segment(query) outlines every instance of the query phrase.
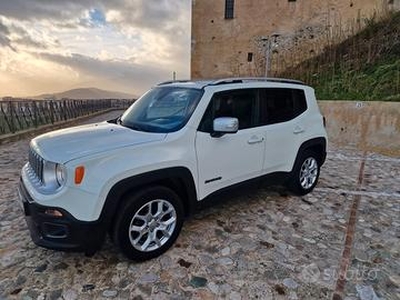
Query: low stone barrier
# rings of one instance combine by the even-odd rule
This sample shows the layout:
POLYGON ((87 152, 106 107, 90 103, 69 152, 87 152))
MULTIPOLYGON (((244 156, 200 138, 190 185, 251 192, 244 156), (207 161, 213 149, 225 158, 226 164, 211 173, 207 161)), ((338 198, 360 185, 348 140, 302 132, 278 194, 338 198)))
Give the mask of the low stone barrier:
POLYGON ((319 105, 322 113, 327 119, 327 130, 330 141, 337 145, 344 146, 355 147, 361 150, 373 151, 392 156, 400 156, 400 102, 367 102, 345 101, 319 101, 319 105))

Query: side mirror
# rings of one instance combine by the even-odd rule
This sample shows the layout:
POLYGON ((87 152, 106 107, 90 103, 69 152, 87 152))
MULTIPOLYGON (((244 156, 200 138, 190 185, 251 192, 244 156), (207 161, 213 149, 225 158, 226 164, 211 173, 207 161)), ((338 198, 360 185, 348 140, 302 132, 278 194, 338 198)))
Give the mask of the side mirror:
POLYGON ((221 137, 225 134, 229 134, 235 133, 238 131, 239 127, 239 122, 237 118, 225 117, 222 117, 214 119, 213 124, 213 133, 211 133, 212 138, 213 137, 221 137))
POLYGON ((113 119, 107 120, 108 123, 120 124, 121 120, 121 118, 123 114, 120 114, 119 116, 113 119))

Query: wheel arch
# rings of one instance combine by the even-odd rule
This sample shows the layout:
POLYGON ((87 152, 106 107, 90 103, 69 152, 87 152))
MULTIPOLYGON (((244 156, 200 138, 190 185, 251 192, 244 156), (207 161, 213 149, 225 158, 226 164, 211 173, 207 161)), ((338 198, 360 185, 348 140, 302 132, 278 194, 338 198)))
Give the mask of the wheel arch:
POLYGON ((100 216, 100 220, 102 220, 104 228, 108 229, 113 224, 117 212, 123 203, 123 200, 125 196, 138 190, 153 185, 164 186, 169 188, 179 195, 182 201, 184 208, 185 216, 188 216, 194 212, 197 204, 197 196, 195 183, 191 171, 185 167, 172 167, 174 168, 169 168, 152 171, 126 178, 116 183, 110 190, 107 196, 102 210, 100 216))
POLYGON ((304 152, 305 151, 310 150, 314 152, 318 155, 317 159, 318 158, 320 166, 324 164, 326 158, 327 148, 326 150, 327 144, 327 142, 325 137, 318 137, 306 141, 300 146, 293 166, 292 171, 302 152, 303 154, 304 152))

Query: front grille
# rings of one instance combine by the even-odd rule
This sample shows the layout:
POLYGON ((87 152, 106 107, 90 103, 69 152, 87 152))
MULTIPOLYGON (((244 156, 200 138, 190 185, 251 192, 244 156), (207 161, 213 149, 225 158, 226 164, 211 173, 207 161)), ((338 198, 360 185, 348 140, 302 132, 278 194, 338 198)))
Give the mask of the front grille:
POLYGON ((29 154, 29 163, 37 178, 42 182, 43 176, 43 171, 44 159, 32 149, 30 149, 29 154))

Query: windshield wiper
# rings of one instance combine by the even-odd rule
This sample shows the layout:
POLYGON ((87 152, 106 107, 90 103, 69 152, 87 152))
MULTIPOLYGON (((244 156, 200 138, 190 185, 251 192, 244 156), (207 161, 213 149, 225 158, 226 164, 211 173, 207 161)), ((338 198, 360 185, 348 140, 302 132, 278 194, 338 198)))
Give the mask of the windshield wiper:
POLYGON ((140 131, 147 131, 145 130, 144 130, 143 126, 136 124, 126 124, 121 122, 123 121, 120 121, 119 125, 120 123, 120 125, 128 128, 133 130, 140 131))

